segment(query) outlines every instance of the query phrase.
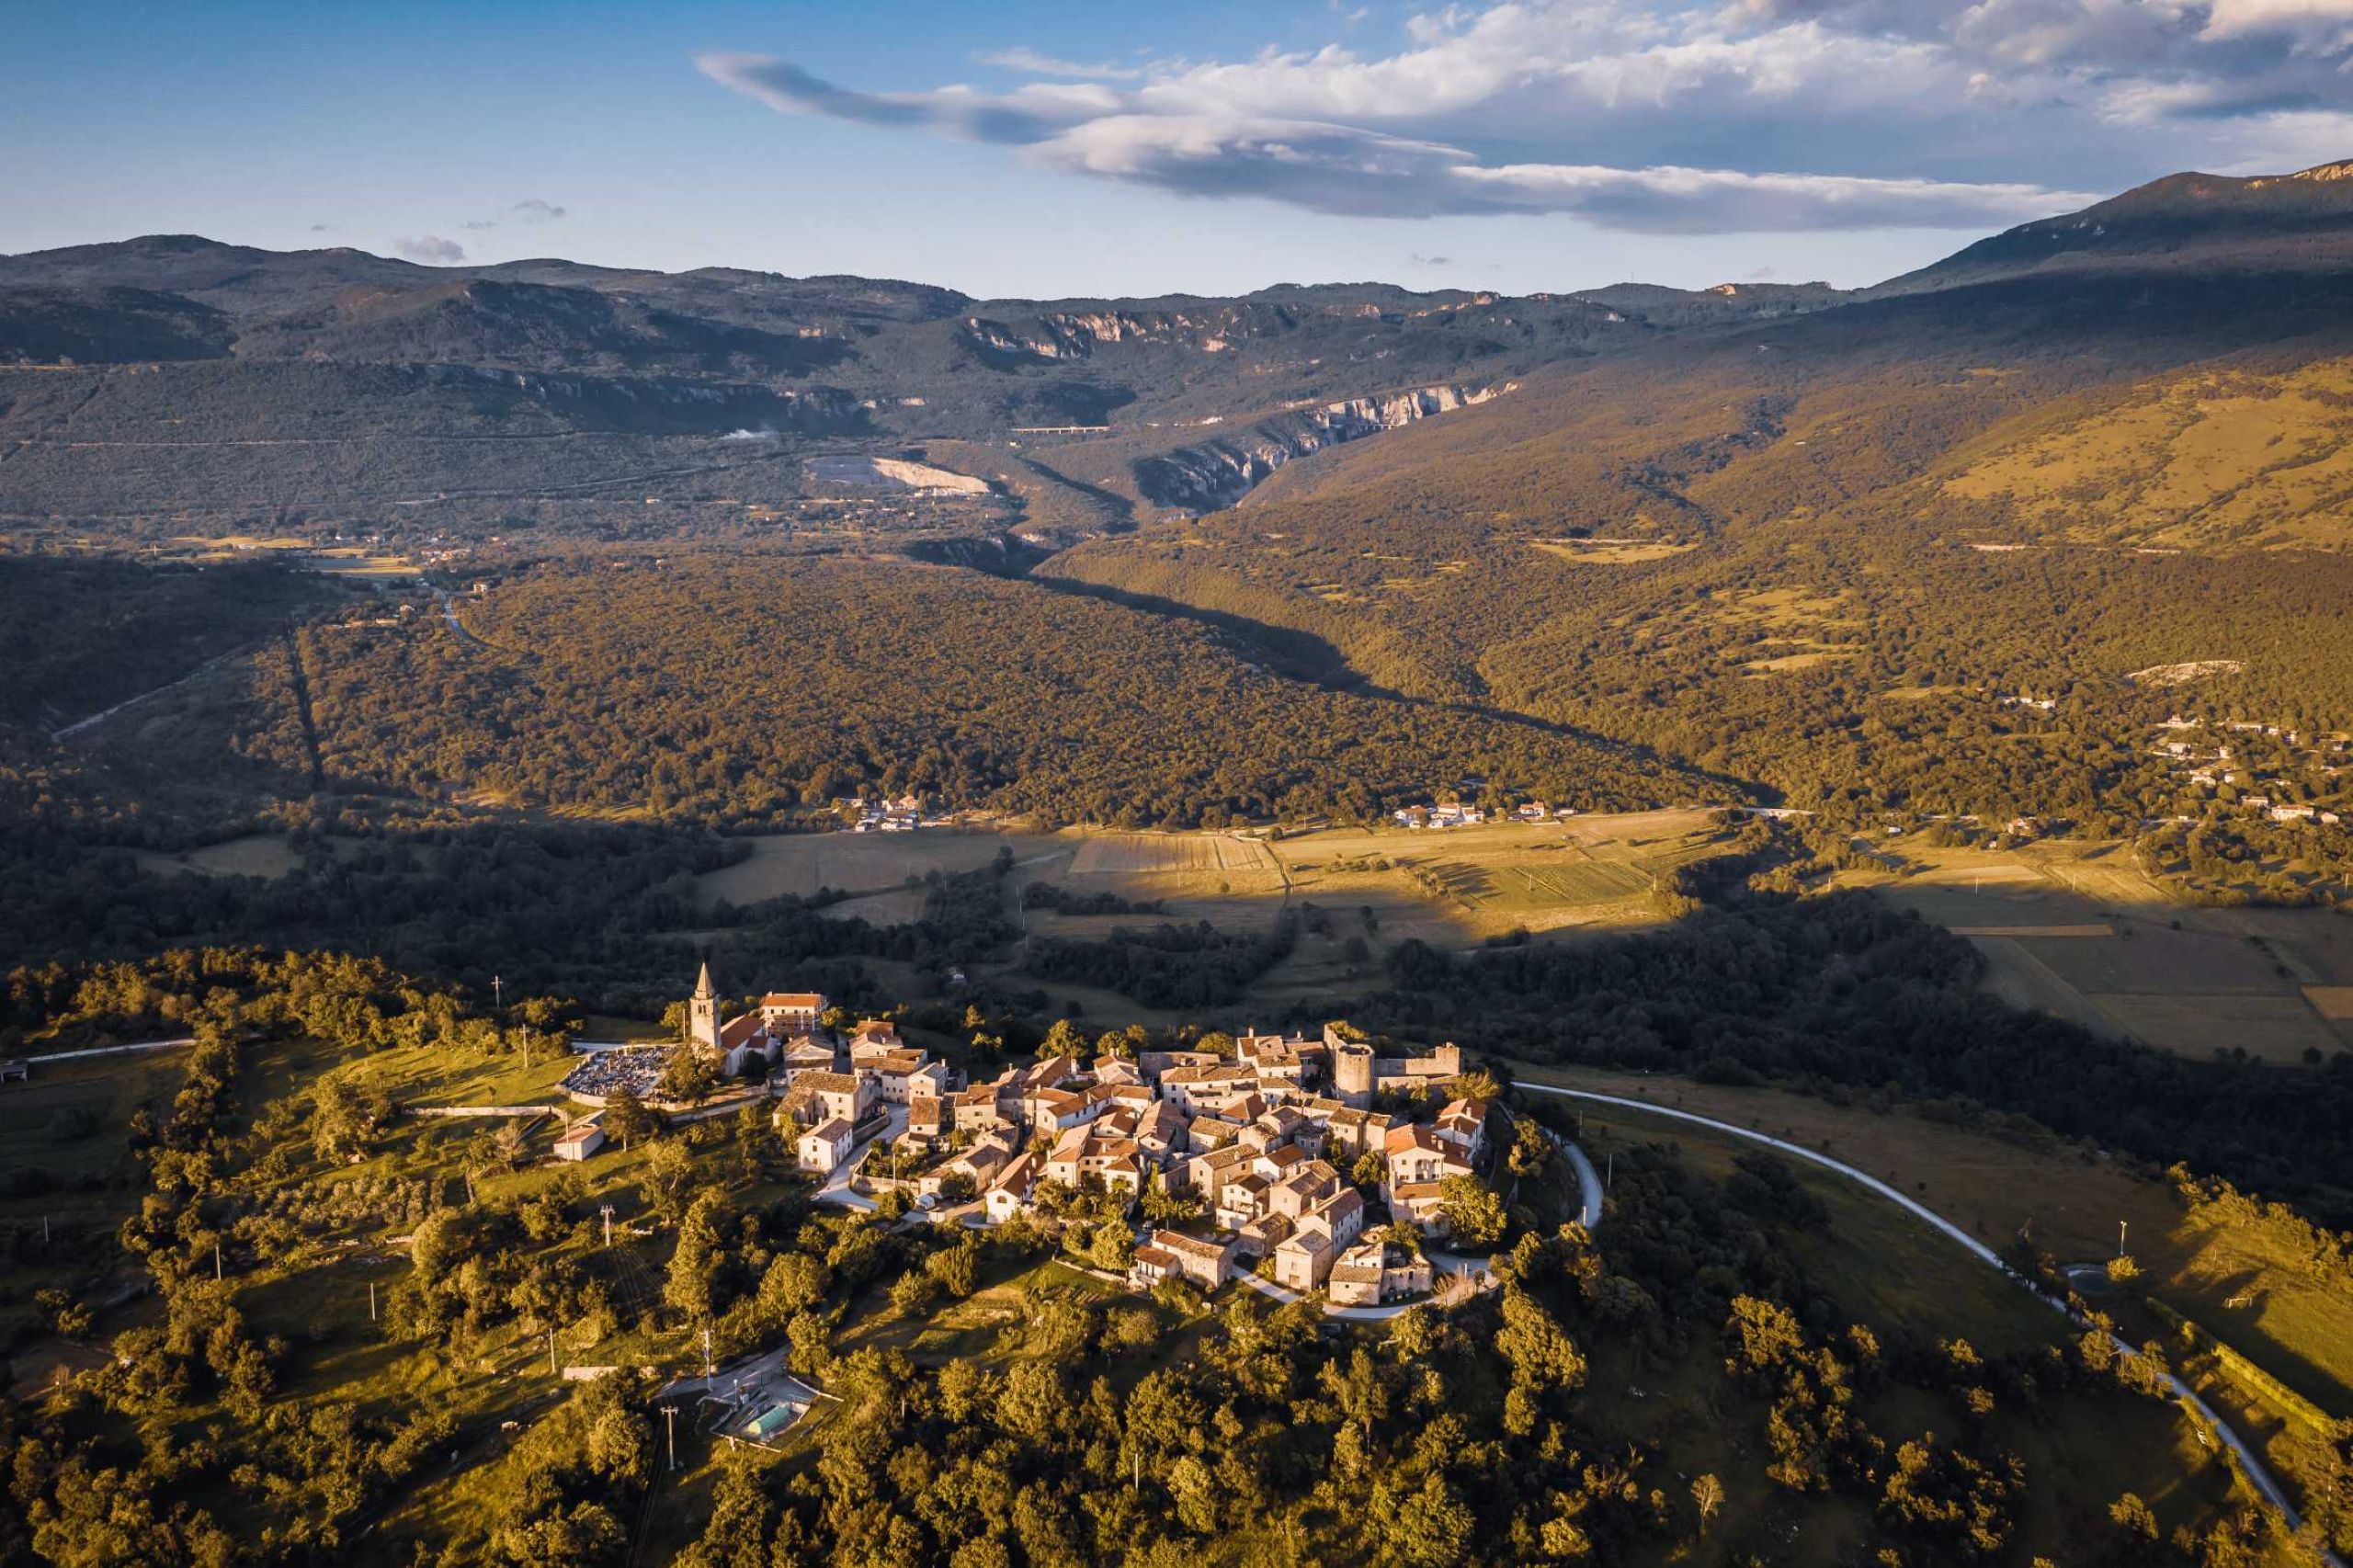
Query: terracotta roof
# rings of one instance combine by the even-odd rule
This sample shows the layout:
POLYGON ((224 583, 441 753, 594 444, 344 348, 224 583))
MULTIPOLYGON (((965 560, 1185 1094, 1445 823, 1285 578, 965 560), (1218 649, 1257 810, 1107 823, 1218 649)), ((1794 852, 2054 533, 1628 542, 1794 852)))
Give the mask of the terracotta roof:
POLYGON ((1026 1151, 1004 1166, 990 1186, 989 1191, 1006 1190, 1017 1198, 1025 1197, 1033 1185, 1038 1162, 1034 1151, 1026 1151))
POLYGON ((1179 1265, 1179 1259, 1174 1254, 1165 1249, 1147 1244, 1137 1248, 1133 1256, 1134 1262, 1165 1271, 1176 1268, 1179 1265))
POLYGON ((1222 1257, 1229 1249, 1226 1244, 1188 1235, 1182 1233, 1165 1230, 1155 1230, 1149 1244, 1172 1252, 1179 1253, 1206 1260, 1222 1257))
POLYGON ((724 1023, 720 1031, 718 1044, 722 1051, 732 1050, 764 1029, 766 1022, 756 1014, 747 1014, 724 1023))
POLYGON ((771 993, 762 996, 760 1006, 764 1008, 774 1008, 813 1010, 824 1010, 826 999, 822 994, 809 993, 771 993))
POLYGON ((1174 1068, 1162 1075, 1163 1082, 1182 1084, 1233 1082, 1255 1082, 1256 1075, 1253 1069, 1239 1064, 1221 1062, 1216 1064, 1174 1068))
POLYGON ((1341 1191, 1324 1201, 1313 1210, 1313 1214, 1334 1223, 1343 1221, 1352 1213, 1360 1214, 1364 1207, 1361 1196, 1354 1187, 1343 1187, 1341 1191))
POLYGON ((803 1074, 793 1082, 796 1090, 804 1089, 816 1093, 851 1093, 857 1088, 858 1081, 853 1074, 821 1071, 811 1071, 803 1074))
POLYGON ((802 1136, 829 1142, 839 1142, 850 1136, 853 1131, 852 1124, 837 1116, 828 1119, 802 1136))

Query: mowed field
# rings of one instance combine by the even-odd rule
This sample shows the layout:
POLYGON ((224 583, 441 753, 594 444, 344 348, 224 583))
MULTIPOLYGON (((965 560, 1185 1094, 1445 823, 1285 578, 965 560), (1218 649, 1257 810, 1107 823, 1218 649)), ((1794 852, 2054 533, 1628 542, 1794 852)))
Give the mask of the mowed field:
MULTIPOLYGON (((1664 811, 1536 824, 1504 823, 1446 830, 1328 828, 1292 833, 1271 841, 1224 834, 1128 834, 1080 835, 1069 861, 1042 861, 1031 875, 1059 881, 1076 893, 1105 892, 1161 905, 1165 917, 1252 929, 1271 921, 1280 907, 1313 905, 1330 915, 1333 928, 1322 945, 1338 949, 1353 935, 1376 952, 1408 937, 1456 949, 1519 928, 1537 934, 1625 929, 1654 921, 1649 892, 1656 875, 1711 852, 1722 835, 1705 811, 1664 811)), ((1030 928, 1078 936, 1137 917, 1047 915, 1032 911, 1030 928)), ((1316 965, 1317 937, 1311 936, 1289 968, 1316 965)))
MULTIPOLYGON (((909 877, 920 879, 936 870, 947 875, 979 869, 993 860, 1001 848, 1010 847, 1019 860, 1055 851, 1060 842, 1051 835, 945 827, 894 834, 832 832, 755 836, 749 858, 695 879, 695 896, 707 906, 722 901, 740 905, 789 894, 808 896, 822 889, 878 893, 904 889, 909 877)), ((879 919, 910 919, 920 913, 920 898, 859 911, 879 919)))
MULTIPOLYGON (((1407 937, 1458 950, 1517 929, 1558 941, 1657 924, 1650 895, 1654 876, 1718 851, 1724 835, 1705 811, 1662 811, 1444 830, 1327 828, 1291 832, 1277 841, 1217 832, 1174 834, 1068 830, 1027 848, 1015 884, 1046 881, 1078 895, 1110 894, 1148 912, 1083 916, 1026 908, 1021 920, 1029 934, 1099 939, 1121 926, 1205 922, 1232 935, 1266 932, 1287 907, 1307 915, 1291 955, 1258 979, 1228 1022, 1248 1022, 1254 1010, 1306 1001, 1340 1006, 1351 994, 1380 982, 1381 954, 1407 937)), ((1113 994, 1058 984, 1051 992, 1089 1009, 1170 1023, 1210 1021, 1199 1017, 1153 1018, 1113 994)))
POLYGON ((1704 810, 1585 816, 1544 824, 1505 823, 1447 830, 1331 829, 1289 837, 1271 846, 1282 861, 1295 897, 1340 909, 1390 906, 1381 929, 1391 937, 1415 936, 1439 945, 1461 946, 1519 928, 1540 935, 1574 928, 1619 929, 1654 922, 1650 894, 1655 877, 1713 852, 1722 835, 1704 810))
POLYGON ((1887 846, 1922 869, 1904 878, 1850 874, 1846 878, 1970 938, 1989 959, 1987 986, 2006 1000, 2074 1020, 2086 1028, 2192 1056, 2234 1047, 2282 1064, 2303 1064, 2313 1051, 2325 1058, 2353 1046, 2353 921, 2325 910, 2243 910, 2205 908, 2179 903, 2135 868, 2123 846, 2048 843, 1998 852, 1899 843, 1887 846))
POLYGON ((295 869, 299 858, 283 835, 250 835, 173 855, 151 851, 136 851, 135 858, 142 869, 161 873, 189 872, 210 875, 244 875, 274 880, 295 869))

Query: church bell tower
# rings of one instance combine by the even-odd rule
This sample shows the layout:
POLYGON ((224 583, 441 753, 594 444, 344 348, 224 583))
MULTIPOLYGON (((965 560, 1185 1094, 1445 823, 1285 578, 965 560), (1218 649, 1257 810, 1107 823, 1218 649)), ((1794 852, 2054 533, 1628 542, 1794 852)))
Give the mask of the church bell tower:
POLYGON ((719 1001, 713 986, 707 960, 700 967, 696 989, 688 1004, 688 1035, 690 1042, 713 1053, 718 1053, 721 1029, 719 1001))

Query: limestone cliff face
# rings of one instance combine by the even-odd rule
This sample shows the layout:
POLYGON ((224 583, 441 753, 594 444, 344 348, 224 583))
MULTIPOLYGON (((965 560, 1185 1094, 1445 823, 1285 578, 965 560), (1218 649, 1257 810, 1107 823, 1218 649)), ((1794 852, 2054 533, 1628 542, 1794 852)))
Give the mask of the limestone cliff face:
POLYGON ((1471 387, 1445 384, 1337 402, 1278 416, 1230 436, 1140 460, 1133 468, 1139 490, 1152 504, 1200 513, 1229 507, 1285 463, 1324 449, 1383 432, 1455 409, 1482 403, 1516 388, 1516 382, 1500 386, 1471 387))
POLYGON ((1222 353, 1241 339, 1283 335, 1299 327, 1299 313, 1287 306, 1256 303, 1193 310, 1105 310, 1048 312, 1017 324, 978 316, 967 317, 962 324, 968 341, 987 354, 1041 361, 1085 361, 1104 345, 1166 345, 1205 353, 1222 353))

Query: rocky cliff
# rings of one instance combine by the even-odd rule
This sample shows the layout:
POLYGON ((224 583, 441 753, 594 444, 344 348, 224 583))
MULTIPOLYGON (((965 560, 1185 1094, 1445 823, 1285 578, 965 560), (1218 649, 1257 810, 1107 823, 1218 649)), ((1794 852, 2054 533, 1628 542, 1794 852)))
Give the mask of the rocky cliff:
POLYGON ((1347 400, 1282 415, 1226 437, 1139 460, 1133 470, 1138 491, 1154 505, 1200 513, 1231 506, 1285 463, 1323 449, 1482 402, 1514 389, 1516 382, 1496 386, 1439 385, 1347 400))

